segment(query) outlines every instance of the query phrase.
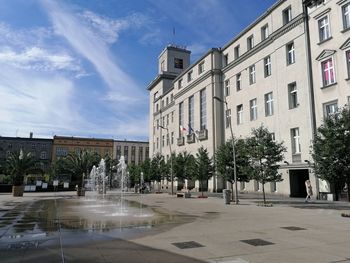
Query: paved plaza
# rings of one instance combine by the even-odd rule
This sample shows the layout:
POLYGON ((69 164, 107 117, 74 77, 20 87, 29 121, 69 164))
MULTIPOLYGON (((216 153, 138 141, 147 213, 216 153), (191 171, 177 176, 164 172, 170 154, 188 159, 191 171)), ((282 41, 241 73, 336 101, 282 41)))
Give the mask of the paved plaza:
MULTIPOLYGON (((89 213, 81 212, 77 213, 70 204, 83 201, 90 196, 78 199, 72 191, 62 193, 26 193, 23 198, 15 198, 8 194, 0 194, 0 262, 160 262, 225 262, 229 263, 256 262, 317 262, 321 263, 350 262, 350 218, 342 217, 340 213, 350 213, 350 204, 343 202, 316 201, 305 204, 302 199, 273 199, 273 207, 262 207, 257 205, 258 199, 242 197, 239 205, 225 205, 221 197, 210 197, 205 199, 193 197, 186 199, 165 194, 127 195, 127 199, 138 203, 142 200, 142 208, 154 211, 157 217, 150 220, 131 221, 123 222, 119 219, 99 220, 104 216, 92 209, 89 213)), ((113 193, 106 196, 117 195, 113 193)))

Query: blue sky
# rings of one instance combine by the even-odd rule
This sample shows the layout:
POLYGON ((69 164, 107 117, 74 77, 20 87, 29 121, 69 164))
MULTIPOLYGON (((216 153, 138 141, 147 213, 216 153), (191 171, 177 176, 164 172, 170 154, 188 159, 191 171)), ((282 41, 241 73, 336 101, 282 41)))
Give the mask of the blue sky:
POLYGON ((105 0, 101 1, 93 0, 0 0, 0 136, 27 136, 32 131, 35 137, 52 137, 52 135, 62 135, 135 140, 148 140, 148 94, 146 87, 157 75, 157 57, 167 44, 172 43, 185 46, 192 51, 191 59, 193 62, 210 48, 223 46, 237 34, 270 7, 277 0, 105 0))

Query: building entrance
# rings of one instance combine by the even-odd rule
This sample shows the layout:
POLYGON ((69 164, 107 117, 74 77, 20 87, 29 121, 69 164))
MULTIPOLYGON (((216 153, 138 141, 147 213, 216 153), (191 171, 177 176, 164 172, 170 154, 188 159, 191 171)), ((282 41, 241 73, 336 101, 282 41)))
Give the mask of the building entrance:
POLYGON ((298 170, 289 170, 290 190, 290 197, 306 197, 306 194, 305 181, 309 179, 309 170, 307 169, 302 169, 298 170))

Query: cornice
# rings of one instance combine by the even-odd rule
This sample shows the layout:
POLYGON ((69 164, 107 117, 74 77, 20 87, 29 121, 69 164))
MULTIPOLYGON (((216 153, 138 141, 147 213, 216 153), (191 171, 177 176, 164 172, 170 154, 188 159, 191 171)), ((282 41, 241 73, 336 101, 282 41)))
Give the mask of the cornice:
POLYGON ((246 60, 264 48, 271 44, 276 40, 287 33, 288 32, 299 25, 304 22, 304 16, 305 15, 301 14, 296 17, 289 23, 285 25, 270 35, 268 38, 261 42, 252 49, 245 53, 237 59, 231 62, 225 67, 222 70, 223 74, 224 73, 246 60))

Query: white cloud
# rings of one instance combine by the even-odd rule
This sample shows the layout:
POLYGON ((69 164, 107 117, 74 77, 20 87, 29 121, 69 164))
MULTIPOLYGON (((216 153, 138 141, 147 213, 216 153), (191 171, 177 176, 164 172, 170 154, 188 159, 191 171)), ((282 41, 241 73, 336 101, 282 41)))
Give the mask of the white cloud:
POLYGON ((49 75, 45 77, 39 75, 32 72, 25 71, 0 63, 0 96, 1 100, 0 115, 0 122, 1 132, 7 134, 13 134, 14 130, 19 129, 26 132, 33 131, 38 134, 47 134, 51 131, 58 131, 78 129, 83 122, 79 115, 74 109, 74 103, 72 99, 73 88, 73 83, 67 79, 59 76, 49 75))
MULTIPOLYGON (((79 20, 78 17, 67 10, 56 2, 49 0, 45 0, 44 5, 52 21, 55 33, 65 38, 70 45, 80 54, 92 63, 99 74, 109 87, 109 94, 105 95, 105 99, 118 98, 123 101, 123 104, 118 105, 120 110, 126 110, 125 104, 136 106, 146 103, 145 94, 136 84, 131 77, 126 74, 117 63, 116 59, 110 51, 106 41, 89 26, 79 20), (136 99, 140 103, 134 104, 136 99)), ((94 25, 104 28, 104 32, 110 33, 109 29, 107 30, 109 23, 97 16, 92 16, 90 12, 90 19, 93 17, 94 25)))
POLYGON ((0 63, 4 63, 12 65, 19 68, 28 69, 32 69, 38 71, 47 71, 66 70, 78 72, 81 74, 82 70, 78 63, 76 63, 76 60, 68 54, 64 53, 51 53, 50 51, 43 49, 39 47, 34 47, 28 48, 21 52, 17 52, 9 47, 5 47, 0 50, 0 63))
POLYGON ((108 43, 113 43, 117 41, 119 36, 120 32, 124 30, 124 31, 130 28, 139 28, 144 25, 148 23, 148 18, 142 14, 136 13, 130 15, 126 17, 119 19, 113 19, 103 16, 94 13, 90 11, 86 11, 81 15, 85 20, 87 25, 88 25, 98 33, 100 37, 108 43))

